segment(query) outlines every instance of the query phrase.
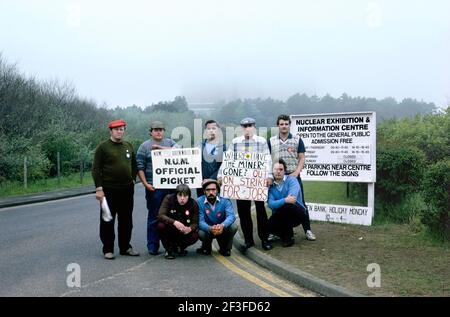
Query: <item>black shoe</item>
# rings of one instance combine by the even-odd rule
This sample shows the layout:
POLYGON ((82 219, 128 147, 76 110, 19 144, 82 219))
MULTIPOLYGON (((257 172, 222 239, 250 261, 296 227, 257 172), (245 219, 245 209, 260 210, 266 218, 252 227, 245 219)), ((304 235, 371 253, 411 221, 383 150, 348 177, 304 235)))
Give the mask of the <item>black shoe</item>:
POLYGON ((254 242, 245 242, 244 245, 244 249, 246 250, 256 245, 255 244, 254 242))
POLYGON ((179 247, 178 246, 177 251, 178 256, 186 256, 188 253, 189 252, 185 249, 183 249, 179 247))
POLYGON ((156 250, 149 250, 149 254, 152 255, 156 255, 160 254, 160 252, 156 250))
POLYGON ((211 251, 212 250, 208 249, 202 247, 197 249, 196 248, 196 252, 199 254, 207 255, 211 255, 211 251))
POLYGON ((262 248, 265 250, 271 250, 273 248, 272 243, 266 240, 262 241, 262 248))
POLYGON ((289 247, 293 246, 295 242, 294 238, 290 238, 282 241, 282 246, 285 247, 289 247))
POLYGON ((165 254, 165 258, 168 259, 175 259, 176 257, 173 251, 171 250, 166 250, 165 254))
POLYGON ((231 255, 231 251, 229 250, 224 250, 220 249, 219 252, 221 255, 227 257, 231 255))

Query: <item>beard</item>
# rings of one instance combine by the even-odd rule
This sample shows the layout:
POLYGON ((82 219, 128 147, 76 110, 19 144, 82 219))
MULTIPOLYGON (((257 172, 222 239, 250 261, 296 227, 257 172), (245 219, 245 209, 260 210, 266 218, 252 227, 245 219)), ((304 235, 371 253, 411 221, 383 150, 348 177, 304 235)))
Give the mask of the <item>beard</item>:
POLYGON ((207 198, 208 202, 213 203, 211 204, 215 203, 216 199, 216 196, 214 195, 211 195, 207 196, 207 198))

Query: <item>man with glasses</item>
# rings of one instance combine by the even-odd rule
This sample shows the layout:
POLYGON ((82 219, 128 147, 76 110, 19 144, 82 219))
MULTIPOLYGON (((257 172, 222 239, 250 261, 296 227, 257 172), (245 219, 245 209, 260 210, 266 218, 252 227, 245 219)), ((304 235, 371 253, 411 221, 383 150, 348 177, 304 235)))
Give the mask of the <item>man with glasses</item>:
POLYGON ((115 258, 114 253, 114 245, 115 235, 114 230, 116 214, 118 218, 118 242, 121 255, 136 256, 140 254, 135 252, 130 244, 133 226, 132 215, 134 203, 134 187, 137 171, 135 153, 131 144, 123 140, 126 124, 125 120, 116 120, 109 123, 108 127, 110 130, 110 139, 98 145, 95 151, 92 174, 96 188, 96 198, 101 204, 105 197, 111 213, 112 220, 108 221, 103 220, 100 209, 100 238, 103 244, 103 252, 105 259, 112 260, 115 258))
POLYGON ((165 128, 163 123, 159 121, 155 121, 150 124, 150 139, 142 143, 139 148, 136 155, 138 175, 142 183, 145 188, 148 213, 147 224, 147 247, 149 254, 154 255, 158 254, 160 243, 159 235, 157 230, 159 209, 163 199, 166 195, 173 192, 173 190, 167 189, 155 189, 153 185, 153 173, 152 158, 151 154, 152 150, 167 149, 175 147, 179 147, 174 140, 164 137, 165 132, 165 128))
MULTIPOLYGON (((302 224, 305 234, 307 240, 312 241, 317 240, 314 234, 311 230, 309 214, 304 198, 303 186, 300 174, 303 169, 305 161, 305 147, 302 139, 298 135, 294 136, 290 133, 291 120, 289 116, 284 114, 280 114, 277 119, 277 125, 279 129, 279 134, 270 138, 268 145, 271 153, 273 162, 278 162, 281 158, 286 164, 285 174, 296 178, 300 186, 302 204, 304 207, 305 218, 302 224)), ((271 235, 270 240, 278 239, 271 235)))
MULTIPOLYGON (((270 154, 266 139, 256 135, 256 123, 254 118, 244 118, 240 123, 243 130, 243 135, 239 137, 234 138, 230 147, 235 152, 254 152, 264 154, 270 154)), ((245 243, 244 247, 247 249, 255 245, 253 237, 253 223, 251 215, 251 200, 240 200, 236 200, 238 212, 240 220, 240 224, 244 235, 245 243)), ((263 250, 268 250, 272 249, 272 244, 268 239, 269 235, 268 220, 264 201, 254 201, 256 209, 258 238, 260 238, 263 250)), ((270 161, 266 168, 266 170, 268 177, 266 180, 267 186, 271 185, 273 180, 272 171, 272 162, 270 161)), ((218 175, 219 184, 222 179, 222 169, 220 169, 218 175)))
POLYGON ((237 231, 237 226, 235 223, 235 217, 232 202, 228 199, 223 197, 219 197, 220 185, 215 179, 206 179, 202 186, 205 193, 196 200, 199 207, 199 236, 202 243, 201 248, 197 249, 197 253, 205 255, 211 255, 212 240, 216 238, 219 245, 219 253, 224 256, 230 256, 234 237, 237 231))

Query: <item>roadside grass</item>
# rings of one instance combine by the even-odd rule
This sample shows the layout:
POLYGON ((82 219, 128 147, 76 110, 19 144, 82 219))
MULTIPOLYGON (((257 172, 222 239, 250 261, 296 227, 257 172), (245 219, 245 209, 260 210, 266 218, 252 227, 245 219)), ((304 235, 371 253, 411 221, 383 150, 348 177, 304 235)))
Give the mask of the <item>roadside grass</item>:
POLYGON ((90 174, 84 174, 82 185, 80 179, 80 173, 75 173, 73 174, 61 177, 60 185, 58 182, 58 178, 52 178, 33 181, 28 182, 27 190, 25 189, 22 182, 4 182, 0 183, 0 197, 6 197, 22 195, 45 192, 61 189, 74 188, 82 186, 94 184, 90 174))
MULTIPOLYGON (((305 240, 304 229, 300 226, 294 229, 296 242, 293 247, 283 248, 279 241, 274 242, 274 249, 269 251, 263 251, 268 255, 327 281, 368 296, 450 296, 450 242, 442 242, 424 228, 419 231, 410 224, 395 224, 381 214, 375 216, 372 226, 363 226, 312 221, 312 229, 318 239, 313 242, 305 240), (375 262, 380 266, 381 276, 381 288, 368 288, 367 280, 372 271, 367 271, 368 265, 375 262)), ((347 197, 345 183, 310 182, 304 182, 305 197, 308 202, 365 206, 367 203, 364 199, 352 196, 347 197)), ((254 233, 256 238, 256 216, 255 218, 254 233)), ((268 216, 272 212, 268 209, 268 216)), ((259 244, 256 245, 262 251, 259 244)))

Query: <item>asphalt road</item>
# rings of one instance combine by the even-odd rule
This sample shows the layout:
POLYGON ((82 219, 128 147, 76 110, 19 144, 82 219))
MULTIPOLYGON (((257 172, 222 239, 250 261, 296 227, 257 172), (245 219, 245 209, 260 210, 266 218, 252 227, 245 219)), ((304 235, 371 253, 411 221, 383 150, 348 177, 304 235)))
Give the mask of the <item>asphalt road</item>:
POLYGON ((116 247, 116 259, 112 261, 105 260, 101 251, 101 243, 98 236, 99 228, 99 217, 98 204, 93 194, 61 200, 22 206, 0 209, 0 296, 170 296, 174 297, 197 296, 237 297, 296 296, 315 296, 312 293, 286 281, 249 261, 234 249, 231 257, 224 258, 215 251, 212 256, 206 257, 195 253, 195 249, 200 246, 200 242, 188 248, 189 254, 185 257, 167 261, 162 255, 152 256, 146 252, 146 213, 144 193, 142 186, 137 185, 135 194, 134 225, 132 242, 133 248, 141 253, 141 257, 127 257, 119 255, 116 247), (66 269, 72 262, 80 266, 81 287, 69 287, 67 281, 74 273, 66 269))

